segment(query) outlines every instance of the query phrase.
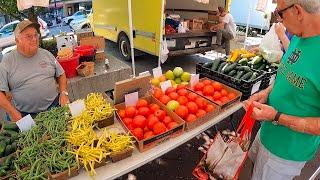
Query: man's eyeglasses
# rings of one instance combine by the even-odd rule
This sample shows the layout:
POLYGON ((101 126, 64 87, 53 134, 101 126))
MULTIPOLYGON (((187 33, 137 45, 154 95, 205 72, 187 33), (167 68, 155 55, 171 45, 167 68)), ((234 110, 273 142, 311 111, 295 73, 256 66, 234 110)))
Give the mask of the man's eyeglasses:
POLYGON ((295 4, 292 4, 292 5, 281 10, 276 9, 275 12, 276 15, 282 19, 283 17, 283 13, 287 10, 293 7, 294 7, 295 4))
POLYGON ((30 41, 33 40, 34 37, 37 41, 39 39, 40 35, 39 34, 36 34, 32 35, 26 35, 23 37, 30 41))

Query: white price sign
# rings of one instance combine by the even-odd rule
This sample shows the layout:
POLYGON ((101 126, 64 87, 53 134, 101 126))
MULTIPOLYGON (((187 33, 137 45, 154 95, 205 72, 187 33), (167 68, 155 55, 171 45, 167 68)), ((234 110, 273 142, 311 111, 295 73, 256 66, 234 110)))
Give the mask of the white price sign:
POLYGON ((135 93, 126 94, 125 97, 125 105, 126 107, 131 106, 136 106, 136 104, 138 100, 139 96, 138 97, 138 92, 133 92, 135 93))
POLYGON ((71 112, 72 117, 75 117, 80 115, 85 109, 85 104, 84 100, 78 100, 68 105, 71 112))
POLYGON ((200 78, 199 74, 191 74, 191 76, 190 83, 192 89, 199 81, 199 76, 200 78))
POLYGON ((158 77, 162 76, 162 71, 161 67, 156 67, 158 68, 154 68, 153 71, 152 69, 154 78, 160 78, 158 77))
POLYGON ((160 85, 161 88, 164 93, 169 87, 172 87, 171 81, 169 80, 163 82, 161 82, 160 85))
POLYGON ((33 119, 29 113, 28 115, 24 117, 18 121, 16 123, 18 127, 21 131, 22 132, 30 130, 35 124, 34 120, 33 119))

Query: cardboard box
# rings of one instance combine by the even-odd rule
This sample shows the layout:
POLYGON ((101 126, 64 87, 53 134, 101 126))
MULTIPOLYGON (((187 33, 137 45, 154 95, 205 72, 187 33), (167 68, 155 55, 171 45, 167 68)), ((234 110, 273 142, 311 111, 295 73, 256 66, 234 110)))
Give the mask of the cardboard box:
POLYGON ((104 51, 105 47, 105 41, 104 37, 100 36, 95 36, 91 37, 86 37, 81 39, 80 42, 80 46, 85 45, 90 45, 94 46, 97 51, 104 51))
POLYGON ((149 138, 150 139, 139 140, 135 137, 134 137, 131 132, 122 121, 118 113, 116 111, 116 116, 125 130, 131 134, 135 139, 137 143, 135 143, 141 153, 156 146, 164 141, 174 137, 178 136, 184 132, 185 122, 181 118, 171 111, 167 109, 164 105, 158 103, 158 100, 148 94, 148 92, 151 88, 150 79, 151 81, 151 75, 147 75, 145 76, 141 76, 131 79, 129 79, 116 83, 114 92, 115 96, 115 109, 119 110, 125 108, 124 95, 130 93, 135 92, 139 92, 139 97, 144 99, 151 103, 155 103, 159 105, 161 109, 165 111, 174 121, 178 123, 178 126, 163 133, 149 138))
POLYGON ((204 24, 203 20, 195 19, 191 20, 190 19, 189 25, 189 29, 192 30, 202 30, 203 28, 203 24, 204 24))
POLYGON ((97 51, 95 55, 95 60, 102 61, 104 61, 106 57, 105 52, 103 51, 97 51))
POLYGON ((208 21, 219 21, 220 19, 220 17, 216 15, 208 14, 208 21))
MULTIPOLYGON (((222 84, 224 89, 225 89, 229 92, 235 93, 237 97, 232 100, 228 102, 221 104, 217 104, 216 102, 209 99, 206 96, 202 95, 201 95, 197 93, 189 86, 188 85, 188 89, 192 91, 202 97, 216 104, 221 107, 221 110, 225 110, 232 106, 234 104, 240 102, 240 101, 242 94, 241 92, 226 85, 222 84)), ((207 78, 203 78, 198 81, 201 82, 205 80, 209 80, 214 82, 215 81, 207 78)))
POLYGON ((90 29, 82 29, 77 31, 76 30, 77 40, 78 41, 79 41, 83 38, 89 37, 93 37, 94 36, 94 32, 90 29))
POLYGON ((79 174, 79 168, 77 167, 71 167, 70 170, 70 176, 69 173, 69 169, 66 170, 62 172, 56 174, 52 174, 50 171, 48 174, 48 179, 51 180, 66 180, 76 176, 79 174))

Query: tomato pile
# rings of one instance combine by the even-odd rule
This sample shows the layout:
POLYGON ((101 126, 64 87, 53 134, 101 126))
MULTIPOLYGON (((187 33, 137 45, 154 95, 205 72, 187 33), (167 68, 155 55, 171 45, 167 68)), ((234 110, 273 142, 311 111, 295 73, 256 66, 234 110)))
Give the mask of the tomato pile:
POLYGON ((170 116, 168 116, 164 110, 161 110, 160 106, 154 103, 150 103, 144 99, 139 99, 135 107, 129 106, 124 109, 118 110, 118 113, 121 119, 126 126, 138 140, 147 139, 154 136, 165 132, 179 125, 170 116))
POLYGON ((153 94, 155 98, 159 100, 161 103, 165 104, 168 108, 169 109, 173 111, 184 120, 187 122, 192 122, 212 111, 216 108, 212 105, 207 103, 209 102, 208 101, 194 93, 188 91, 184 85, 179 85, 175 88, 171 87, 166 90, 164 94, 161 89, 157 88, 154 88, 153 94))
POLYGON ((193 88, 194 91, 199 94, 204 96, 210 100, 220 105, 222 105, 236 98, 236 94, 233 92, 228 92, 221 83, 215 81, 211 81, 211 80, 206 79, 196 84, 193 88))

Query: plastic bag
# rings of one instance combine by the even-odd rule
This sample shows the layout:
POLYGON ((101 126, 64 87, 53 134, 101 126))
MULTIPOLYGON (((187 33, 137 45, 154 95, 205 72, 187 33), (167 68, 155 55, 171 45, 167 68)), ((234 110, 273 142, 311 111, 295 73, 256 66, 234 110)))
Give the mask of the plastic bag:
POLYGON ((180 23, 178 27, 178 33, 186 33, 187 29, 184 27, 182 23, 180 23))
POLYGON ((282 46, 275 31, 275 24, 273 24, 268 33, 263 38, 259 47, 261 53, 263 57, 271 63, 279 61, 283 55, 282 46))
POLYGON ((169 52, 166 39, 165 39, 161 42, 161 46, 160 59, 163 64, 166 60, 167 60, 169 52))

